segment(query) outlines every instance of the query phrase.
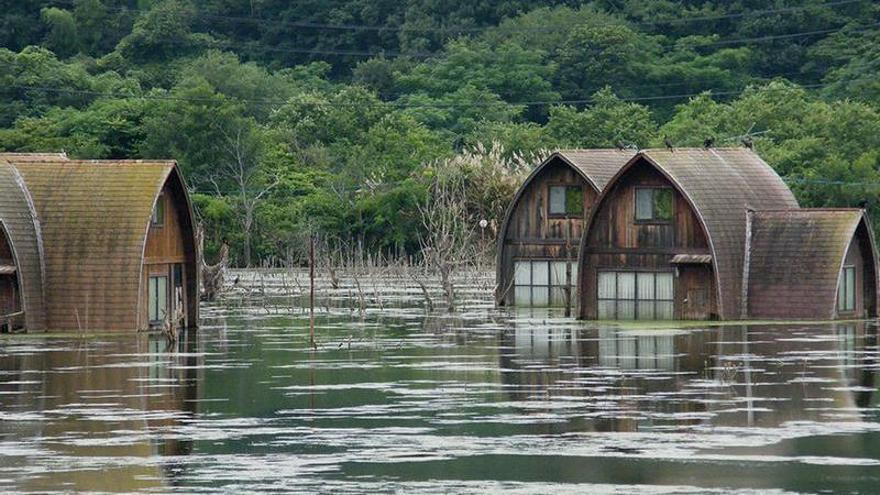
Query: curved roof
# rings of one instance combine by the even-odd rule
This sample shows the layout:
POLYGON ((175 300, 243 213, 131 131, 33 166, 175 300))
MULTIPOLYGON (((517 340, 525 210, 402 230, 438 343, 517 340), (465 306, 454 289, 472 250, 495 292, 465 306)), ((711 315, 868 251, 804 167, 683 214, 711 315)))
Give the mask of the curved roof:
POLYGON ((169 176, 174 174, 182 181, 174 161, 30 161, 14 163, 32 197, 42 232, 45 260, 45 293, 48 317, 53 329, 93 329, 90 322, 101 322, 101 330, 132 330, 137 328, 139 311, 131 309, 140 302, 139 291, 144 249, 151 215, 156 200, 169 176))
POLYGON ((10 242, 18 271, 18 279, 21 287, 22 307, 25 312, 25 322, 29 330, 43 331, 46 327, 46 315, 44 303, 43 264, 43 257, 39 223, 34 206, 18 172, 14 167, 0 157, 0 192, 0 222, 10 242))
MULTIPOLYGON (((593 186, 597 193, 601 193, 607 184, 628 161, 636 154, 636 150, 602 149, 571 149, 569 150, 559 150, 537 167, 536 171, 544 166, 554 158, 558 157, 579 171, 582 176, 593 186)), ((535 171, 526 182, 531 179, 535 171)))
POLYGON ((836 299, 840 271, 850 245, 860 225, 865 225, 871 247, 871 253, 865 253, 866 261, 876 265, 873 238, 863 209, 798 209, 777 211, 762 211, 750 213, 749 263, 747 273, 749 316, 760 318, 784 318, 794 316, 805 319, 830 319, 835 317, 836 299))
MULTIPOLYGON (((634 165, 646 161, 663 174, 689 202, 705 230, 712 253, 717 282, 719 314, 723 320, 741 318, 743 263, 746 234, 746 210, 781 209, 799 208, 793 193, 772 168, 755 153, 745 148, 678 148, 674 150, 660 149, 642 150, 610 180, 615 181, 634 165)), ((607 188, 596 202, 602 202, 608 192, 607 188)))

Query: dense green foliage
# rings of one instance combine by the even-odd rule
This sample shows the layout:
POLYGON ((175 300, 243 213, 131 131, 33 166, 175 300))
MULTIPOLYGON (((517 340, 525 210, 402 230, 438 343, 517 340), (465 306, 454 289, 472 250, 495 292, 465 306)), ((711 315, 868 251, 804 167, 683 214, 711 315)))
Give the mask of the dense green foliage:
POLYGON ((711 136, 718 146, 737 146, 747 134, 761 155, 790 182, 804 205, 880 205, 880 6, 868 0, 734 1, 574 1, 348 0, 288 2, 277 0, 23 0, 7 5, 0 24, 0 149, 12 151, 60 151, 79 158, 176 158, 184 169, 206 230, 209 254, 227 241, 237 262, 294 255, 306 234, 317 233, 334 241, 395 254, 416 252, 420 227, 418 207, 439 164, 465 164, 459 172, 472 182, 469 210, 497 225, 522 159, 530 162, 554 147, 662 146, 665 137, 679 146, 700 145, 711 136), (472 164, 497 161, 483 172, 472 164), (465 161, 453 158, 465 151, 473 156, 465 161))

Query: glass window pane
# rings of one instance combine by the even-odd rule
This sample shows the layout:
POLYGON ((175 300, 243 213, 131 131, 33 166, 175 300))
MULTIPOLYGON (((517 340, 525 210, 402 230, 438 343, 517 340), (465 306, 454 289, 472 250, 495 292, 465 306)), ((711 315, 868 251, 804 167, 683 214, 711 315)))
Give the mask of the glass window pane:
POLYGON ((655 319, 654 305, 654 301, 639 300, 637 307, 637 319, 642 320, 651 320, 655 319))
POLYGON ((531 305, 531 298, 530 300, 531 291, 530 287, 526 286, 516 286, 514 292, 514 304, 518 306, 527 306, 531 305))
POLYGON ((545 287, 532 287, 532 306, 549 306, 549 288, 545 287))
POLYGON ((166 320, 167 312, 168 290, 167 284, 168 277, 157 277, 157 299, 158 319, 162 321, 166 320))
POLYGON ((616 274, 613 272, 599 272, 598 277, 598 299, 615 299, 617 294, 616 287, 616 274))
POLYGON ((525 261, 518 261, 514 263, 515 271, 515 275, 514 277, 516 286, 526 286, 531 285, 531 262, 525 261))
POLYGON ((545 286, 549 285, 549 262, 543 261, 532 262, 532 285, 539 286, 545 286))
POLYGON ((638 299, 643 300, 650 300, 654 299, 654 273, 648 273, 642 272, 637 274, 638 299))
POLYGON ((565 188, 565 205, 566 213, 573 215, 579 215, 583 213, 583 197, 582 188, 579 186, 569 186, 565 188))
POLYGON ((617 275, 617 299, 635 299, 635 273, 631 272, 619 272, 617 275))
POLYGON ((855 267, 847 267, 846 270, 847 285, 846 304, 847 310, 851 311, 855 309, 855 267))
POLYGON ((155 277, 150 277, 148 287, 148 316, 150 321, 157 321, 157 303, 156 299, 157 285, 157 281, 155 277))
POLYGON ((653 206, 653 201, 652 197, 653 189, 647 188, 636 188, 636 214, 635 216, 636 220, 649 220, 653 218, 652 210, 653 206))
POLYGON ((673 320, 673 301, 656 301, 655 304, 655 320, 673 320))
POLYGON ((566 188, 563 186, 550 186, 549 203, 549 208, 550 214, 566 214, 566 188))
POLYGON ((665 272, 656 274, 656 288, 655 299, 660 300, 668 300, 670 301, 674 299, 674 279, 672 273, 665 272))
POLYGON ((598 304, 598 319, 609 320, 616 318, 615 311, 615 307, 616 305, 614 300, 600 300, 598 304))
POLYGON ((621 300, 617 300, 617 319, 626 320, 630 320, 635 319, 635 301, 621 300))
POLYGON ((551 285, 556 286, 561 286, 565 285, 566 277, 566 262, 550 262, 550 269, 551 285))
POLYGON ((846 290, 846 285, 845 268, 840 271, 838 286, 838 299, 837 304, 838 306, 838 310, 845 310, 846 290))
MULTIPOLYGON (((555 307, 565 307, 566 303, 566 292, 564 288, 558 287, 551 287, 551 305, 555 307)), ((573 302, 573 296, 572 299, 573 302)))
POLYGON ((653 196, 654 219, 661 220, 672 220, 673 214, 673 201, 672 190, 668 188, 664 188, 660 189, 654 189, 653 196))

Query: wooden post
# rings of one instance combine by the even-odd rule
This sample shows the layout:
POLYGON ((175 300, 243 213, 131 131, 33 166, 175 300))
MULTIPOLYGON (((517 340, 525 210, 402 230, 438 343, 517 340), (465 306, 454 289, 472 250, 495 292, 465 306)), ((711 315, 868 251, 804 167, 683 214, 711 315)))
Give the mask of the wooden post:
POLYGON ((315 296, 315 255, 314 251, 315 247, 315 239, 314 235, 310 235, 309 248, 309 267, 310 289, 309 301, 310 321, 310 343, 313 348, 316 349, 315 330, 315 318, 314 314, 315 296))

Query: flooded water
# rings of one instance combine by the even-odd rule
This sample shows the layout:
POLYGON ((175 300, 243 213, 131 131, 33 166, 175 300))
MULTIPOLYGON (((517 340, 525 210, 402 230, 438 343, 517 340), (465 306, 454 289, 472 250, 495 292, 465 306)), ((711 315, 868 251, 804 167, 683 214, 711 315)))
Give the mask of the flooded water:
POLYGON ((492 307, 487 277, 471 279, 460 291, 460 312, 425 315, 420 289, 402 278, 362 285, 359 296, 350 282, 323 295, 316 319, 317 349, 308 345, 309 317, 301 308, 302 280, 241 276, 242 280, 221 303, 203 308, 203 326, 169 348, 160 336, 107 337, 98 339, 11 337, 0 340, 0 492, 122 492, 487 493, 756 493, 877 492, 880 481, 880 410, 877 397, 878 349, 875 323, 733 326, 682 329, 593 325, 571 320, 552 310, 497 310, 492 307))

